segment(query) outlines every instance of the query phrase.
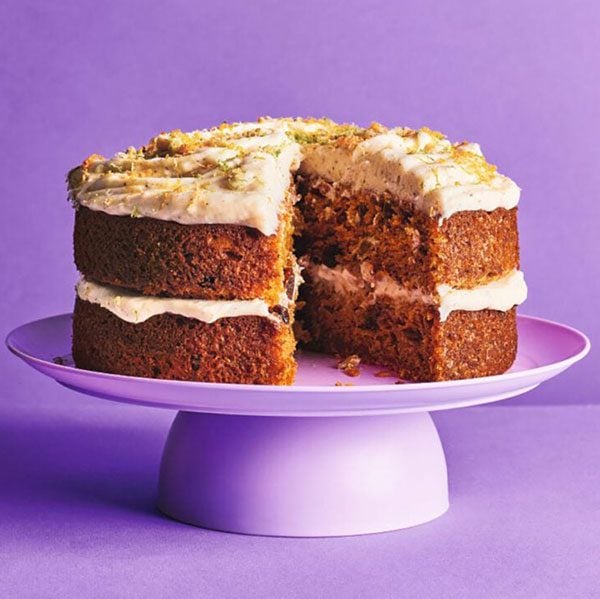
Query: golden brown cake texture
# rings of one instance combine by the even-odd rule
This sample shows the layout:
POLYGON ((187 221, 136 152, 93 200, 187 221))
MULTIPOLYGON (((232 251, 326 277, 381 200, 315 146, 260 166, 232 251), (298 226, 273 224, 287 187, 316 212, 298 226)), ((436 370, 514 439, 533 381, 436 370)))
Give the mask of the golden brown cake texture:
POLYGON ((368 289, 362 288, 351 293, 344 293, 322 281, 316 282, 306 275, 307 283, 303 288, 301 298, 305 304, 300 316, 304 327, 311 334, 307 346, 316 351, 339 355, 358 354, 366 362, 385 366, 404 380, 427 381, 480 377, 505 372, 512 364, 516 355, 517 341, 515 308, 505 312, 496 310, 454 311, 443 322, 435 305, 399 300, 382 295, 374 298, 368 289))
POLYGON ((290 268, 291 224, 288 214, 283 220, 281 233, 267 237, 255 229, 244 226, 215 224, 182 225, 178 223, 153 219, 111 215, 81 207, 75 215, 74 246, 75 262, 79 271, 91 279, 102 283, 139 291, 147 295, 210 299, 251 299, 257 297, 267 298, 275 303, 287 281, 285 275, 290 268))
POLYGON ((155 316, 143 322, 135 324, 123 320, 98 305, 77 299, 74 312, 73 357, 78 367, 118 374, 154 378, 217 382, 259 384, 292 384, 296 368, 292 358, 295 342, 291 327, 279 324, 263 317, 247 316, 220 319, 212 324, 167 313, 155 316))
POLYGON ((473 287, 499 277, 519 267, 519 254, 516 207, 510 210, 500 208, 488 213, 484 210, 459 212, 441 223, 425 214, 415 212, 408 202, 401 202, 387 194, 376 194, 364 192, 353 193, 345 188, 340 189, 322 180, 311 183, 299 178, 303 201, 300 206, 304 221, 303 232, 298 244, 300 254, 310 256, 313 261, 329 266, 370 264, 375 271, 386 273, 403 285, 432 291, 439 282, 459 287, 473 287))
POLYGON ((76 265, 82 274, 74 318, 73 354, 78 367, 137 376, 243 383, 291 384, 295 372, 293 324, 299 278, 295 253, 304 267, 297 335, 308 348, 345 357, 356 353, 363 362, 387 366, 404 379, 423 381, 476 377, 504 372, 513 363, 517 345, 515 307, 527 293, 519 269, 517 218, 518 187, 488 164, 475 144, 452 144, 437 131, 337 125, 325 119, 266 119, 185 134, 177 131, 155 137, 141 150, 130 149, 108 160, 95 154, 69 174, 70 194, 76 207, 74 244, 76 265))

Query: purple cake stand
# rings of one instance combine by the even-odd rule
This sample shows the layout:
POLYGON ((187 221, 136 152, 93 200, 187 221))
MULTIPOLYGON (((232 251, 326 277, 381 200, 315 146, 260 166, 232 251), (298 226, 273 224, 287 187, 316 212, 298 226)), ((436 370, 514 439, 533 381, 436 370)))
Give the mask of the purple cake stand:
POLYGON ((519 350, 515 366, 504 375, 449 382, 394 384, 395 379, 375 376, 382 368, 363 366, 359 377, 350 378, 336 369, 333 357, 300 352, 297 383, 290 387, 203 383, 145 379, 75 369, 70 358, 71 315, 61 315, 29 323, 11 332, 6 341, 11 351, 39 371, 71 389, 105 399, 178 410, 165 446, 160 471, 158 501, 160 510, 179 521, 208 528, 250 534, 293 536, 328 536, 365 534, 404 528, 427 522, 443 514, 448 509, 448 485, 444 452, 429 412, 488 403, 523 394, 568 368, 587 354, 591 345, 585 335, 564 325, 519 315, 519 350), (335 386, 338 381, 353 386, 335 386))

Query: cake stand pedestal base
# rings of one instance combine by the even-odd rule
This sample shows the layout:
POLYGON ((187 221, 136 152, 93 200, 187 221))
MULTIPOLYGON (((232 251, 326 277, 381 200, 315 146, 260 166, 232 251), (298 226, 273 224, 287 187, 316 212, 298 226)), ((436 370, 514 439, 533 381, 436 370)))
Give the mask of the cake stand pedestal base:
POLYGON ((367 416, 301 417, 242 416, 199 413, 180 411, 176 417, 167 440, 161 465, 159 485, 159 509, 172 518, 201 527, 239 533, 282 536, 332 536, 366 534, 405 528, 429 521, 443 514, 448 508, 447 470, 443 449, 431 417, 427 412, 367 416))

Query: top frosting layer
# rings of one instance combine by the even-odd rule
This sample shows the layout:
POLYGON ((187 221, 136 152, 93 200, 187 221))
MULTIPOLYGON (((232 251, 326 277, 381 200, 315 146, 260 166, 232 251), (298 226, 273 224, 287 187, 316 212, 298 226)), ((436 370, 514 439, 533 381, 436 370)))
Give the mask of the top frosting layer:
POLYGON ((278 127, 259 127, 249 128, 242 126, 221 133, 202 131, 189 134, 174 132, 156 137, 145 147, 140 150, 130 149, 109 159, 94 154, 68 176, 72 199, 79 205, 117 215, 126 215, 174 221, 183 224, 236 224, 256 228, 266 235, 275 233, 278 226, 280 209, 290 186, 291 174, 299 165, 300 147, 278 127))
POLYGON ((306 152, 300 170, 310 176, 319 176, 329 181, 348 186, 356 190, 366 190, 378 193, 386 192, 399 199, 412 202, 417 209, 440 219, 445 219, 457 212, 475 210, 491 211, 497 208, 514 208, 519 202, 520 188, 510 179, 497 173, 496 167, 486 161, 478 144, 464 142, 453 144, 441 134, 426 128, 415 130, 405 128, 385 129, 372 125, 364 139, 357 139, 354 143, 318 144, 306 152))
POLYGON ((325 119, 262 119, 257 122, 226 124, 216 128, 188 133, 176 131, 159 135, 139 150, 132 148, 109 159, 94 154, 69 174, 70 195, 76 204, 113 214, 175 221, 184 224, 233 224, 254 227, 269 236, 277 231, 281 209, 288 192, 292 173, 299 168, 304 175, 320 177, 356 189, 390 193, 399 199, 413 202, 416 208, 441 219, 463 210, 492 210, 499 207, 512 208, 518 203, 519 189, 511 180, 497 173, 495 167, 487 163, 476 144, 452 144, 442 135, 425 128, 417 131, 405 128, 388 129, 375 124, 368 128, 337 124, 325 119))

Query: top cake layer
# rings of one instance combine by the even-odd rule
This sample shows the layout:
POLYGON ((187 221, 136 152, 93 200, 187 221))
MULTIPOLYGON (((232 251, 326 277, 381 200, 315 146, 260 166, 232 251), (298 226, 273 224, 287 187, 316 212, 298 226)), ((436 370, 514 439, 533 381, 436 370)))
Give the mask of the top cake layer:
POLYGON ((457 212, 515 207, 519 199, 519 187, 487 162, 476 144, 453 144, 441 134, 428 129, 388 128, 375 124, 367 128, 337 124, 325 119, 261 119, 256 122, 227 124, 211 129, 186 133, 175 131, 161 134, 139 149, 131 148, 108 159, 94 154, 69 174, 69 191, 74 202, 93 210, 115 215, 153 218, 187 224, 232 224, 252 227, 269 236, 277 232, 280 214, 291 182, 291 174, 298 169, 306 176, 320 178, 358 190, 386 192, 435 218, 444 219, 457 212))

